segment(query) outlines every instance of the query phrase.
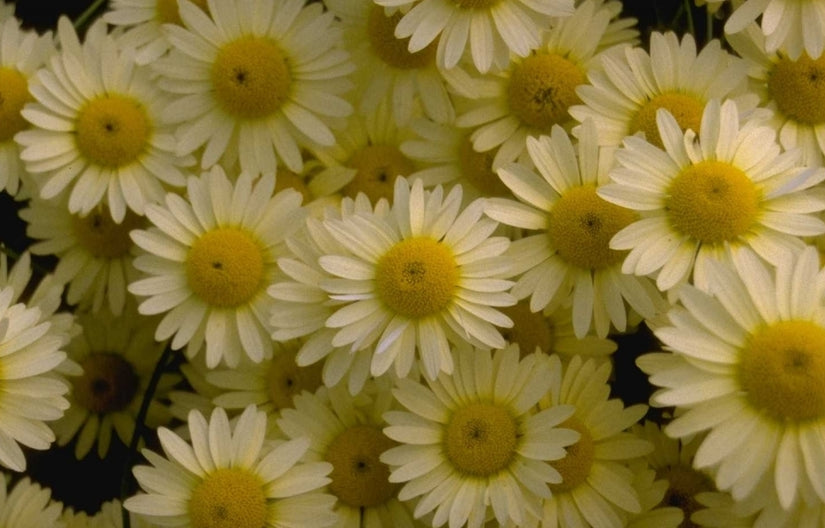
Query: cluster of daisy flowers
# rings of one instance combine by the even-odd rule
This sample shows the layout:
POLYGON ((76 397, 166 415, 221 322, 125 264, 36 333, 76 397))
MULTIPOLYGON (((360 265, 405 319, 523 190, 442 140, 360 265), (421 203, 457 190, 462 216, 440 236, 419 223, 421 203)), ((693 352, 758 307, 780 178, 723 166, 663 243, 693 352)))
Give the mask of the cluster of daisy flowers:
POLYGON ((25 27, 10 4, 0 4, 0 191, 16 203, 28 243, 21 253, 3 247, 0 264, 0 525, 20 527, 137 527, 540 528, 813 527, 825 525, 825 174, 825 8, 820 2, 787 0, 697 0, 679 12, 707 14, 704 40, 685 30, 642 30, 618 0, 115 0, 93 3, 91 23, 62 18, 44 34, 25 27), (93 508, 76 505, 34 469, 57 450, 122 468, 93 508), (639 400, 622 397, 622 357, 632 360, 653 388, 639 400))

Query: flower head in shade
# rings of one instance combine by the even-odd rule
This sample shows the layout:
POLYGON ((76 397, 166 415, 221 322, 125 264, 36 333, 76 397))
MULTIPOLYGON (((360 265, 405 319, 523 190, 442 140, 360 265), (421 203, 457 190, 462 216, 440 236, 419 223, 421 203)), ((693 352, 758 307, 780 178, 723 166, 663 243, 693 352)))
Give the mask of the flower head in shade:
POLYGON ((746 29, 749 24, 761 16, 760 27, 765 38, 767 49, 772 52, 784 47, 792 59, 796 59, 805 53, 813 57, 821 55, 825 49, 825 6, 818 2, 791 0, 744 0, 728 18, 724 28, 726 33, 737 33, 746 29))
POLYGON ((143 491, 127 499, 123 505, 126 509, 143 517, 150 522, 166 526, 189 527, 231 526, 237 528, 312 526, 324 527, 334 525, 336 517, 331 510, 335 498, 318 490, 329 483, 330 464, 323 462, 303 462, 310 442, 305 438, 270 444, 265 442, 267 423, 266 414, 250 405, 231 426, 224 409, 216 408, 208 419, 196 411, 190 411, 188 425, 191 444, 166 428, 159 428, 158 435, 165 457, 149 450, 142 451, 151 465, 139 465, 132 470, 143 491))
POLYGON ((609 243, 613 250, 629 250, 622 263, 622 272, 655 276, 657 285, 663 292, 691 278, 698 287, 706 287, 705 272, 708 261, 723 259, 748 246, 769 262, 776 264, 788 250, 798 250, 803 244, 799 237, 825 233, 825 223, 814 214, 825 208, 825 200, 810 189, 825 178, 825 170, 801 166, 798 151, 782 152, 776 140, 775 130, 756 118, 741 119, 735 101, 728 100, 722 104, 714 100, 704 110, 698 135, 692 130, 682 132, 676 119, 667 110, 659 110, 657 120, 665 149, 659 148, 638 137, 628 137, 616 155, 618 166, 609 173, 612 182, 599 188, 598 196, 611 203, 632 209, 644 216, 616 233, 609 243))
POLYGON ((596 128, 591 120, 581 127, 580 138, 575 148, 567 133, 559 126, 554 127, 551 135, 526 140, 529 154, 540 175, 523 165, 514 163, 504 165, 497 173, 518 199, 489 198, 484 213, 501 223, 528 230, 527 235, 512 244, 508 253, 517 264, 521 275, 511 292, 518 298, 530 298, 530 310, 537 311, 572 300, 573 326, 577 337, 583 337, 593 325, 599 337, 605 337, 612 326, 620 331, 626 330, 628 306, 646 317, 654 316, 656 292, 649 280, 621 273, 624 253, 610 248, 610 239, 639 218, 636 212, 609 202, 599 196, 598 191, 608 181, 607 174, 613 162, 613 148, 599 148, 596 128))
POLYGON ((578 433, 558 425, 570 417, 573 410, 570 405, 558 405, 539 412, 537 404, 559 379, 555 375, 547 355, 533 353, 520 360, 518 348, 514 346, 492 352, 467 348, 456 351, 456 367, 452 376, 442 372, 436 379, 422 383, 407 379, 398 379, 393 394, 406 411, 388 411, 383 417, 390 425, 383 430, 387 436, 400 444, 384 453, 380 459, 391 466, 390 482, 403 483, 397 497, 402 500, 415 500, 414 516, 419 517, 432 513, 432 526, 479 528, 491 516, 503 527, 509 522, 520 525, 539 511, 539 500, 550 498, 552 486, 562 483, 562 475, 552 465, 565 457, 565 448, 577 441, 578 433))
POLYGON ((62 504, 52 500, 50 490, 32 481, 29 477, 25 477, 10 485, 8 475, 0 475, 0 525, 18 528, 68 528, 61 517, 63 508, 62 504))
POLYGON ((63 16, 58 23, 58 33, 61 49, 37 75, 37 83, 29 87, 35 101, 25 106, 21 115, 33 125, 14 136, 22 148, 20 156, 36 183, 43 198, 50 199, 65 191, 70 212, 87 215, 101 203, 105 203, 116 223, 123 222, 127 208, 142 216, 147 203, 161 200, 165 191, 164 185, 179 186, 185 182, 181 167, 192 161, 174 154, 175 141, 166 125, 162 109, 165 102, 147 70, 134 64, 131 50, 120 48, 112 36, 106 33, 106 24, 99 20, 89 29, 82 44, 68 19, 63 16))
POLYGON ((667 435, 685 439, 706 431, 692 462, 695 468, 712 470, 717 489, 730 491, 736 501, 750 497, 764 505, 775 499, 787 510, 800 498, 805 502, 825 500, 825 489, 819 468, 825 456, 822 432, 825 422, 825 392, 821 381, 825 371, 825 309, 821 302, 825 280, 815 248, 809 247, 796 254, 788 254, 773 271, 751 251, 735 253, 730 264, 713 262, 709 267, 709 293, 685 284, 679 293, 681 302, 668 312, 669 323, 653 331, 668 352, 640 356, 637 362, 659 389, 651 398, 652 405, 677 407, 676 418, 664 428, 667 435))
POLYGON ((143 315, 166 313, 158 326, 155 337, 159 340, 171 338, 172 349, 186 348, 189 357, 195 356, 205 343, 207 365, 213 369, 222 359, 230 366, 236 365, 242 352, 257 362, 273 354, 267 318, 272 299, 266 295, 266 288, 277 276, 276 259, 285 249, 283 241, 303 223, 304 212, 300 205, 301 194, 288 188, 273 195, 275 180, 271 174, 254 179, 247 173, 241 174, 235 183, 231 183, 219 165, 199 177, 190 177, 187 187, 187 199, 173 193, 168 194, 163 204, 152 204, 147 209, 147 217, 153 226, 146 230, 131 231, 132 240, 146 252, 135 259, 135 267, 149 276, 130 283, 129 292, 146 297, 138 307, 143 315))
POLYGON ((306 4, 305 0, 251 0, 236 2, 208 0, 208 15, 189 1, 178 0, 182 26, 171 24, 164 25, 172 50, 169 55, 153 64, 160 75, 159 85, 175 97, 164 113, 176 124, 177 148, 178 153, 192 153, 200 148, 201 167, 206 169, 219 161, 229 164, 239 161, 241 170, 255 174, 275 171, 280 162, 294 172, 301 172, 302 162, 299 146, 312 143, 329 146, 335 141, 327 121, 348 115, 353 108, 340 95, 351 87, 345 76, 354 68, 340 44, 340 30, 335 25, 333 13, 324 11, 321 3, 306 4))
POLYGON ((482 217, 482 202, 477 200, 462 209, 462 189, 457 185, 445 196, 441 186, 425 192, 419 179, 411 185, 403 178, 397 178, 392 208, 388 214, 356 214, 326 220, 323 225, 346 251, 321 256, 318 261, 326 274, 320 284, 336 310, 325 320, 325 326, 336 329, 331 345, 349 347, 354 351, 367 348, 372 349, 371 373, 377 377, 394 365, 397 376, 406 376, 414 363, 417 349, 422 371, 432 380, 442 371, 451 373, 453 365, 448 343, 459 344, 467 342, 485 347, 502 348, 505 343, 496 327, 509 327, 513 322, 497 309, 515 302, 507 291, 512 283, 506 279, 510 265, 502 256, 510 243, 505 237, 492 236, 498 223, 482 217))
POLYGON ((503 67, 508 63, 511 52, 523 58, 540 45, 543 28, 550 26, 555 17, 571 16, 575 3, 571 0, 548 0, 540 3, 520 0, 375 0, 376 4, 390 8, 401 8, 404 13, 396 25, 394 34, 398 38, 409 38, 408 50, 413 53, 422 50, 438 39, 436 55, 439 66, 448 69, 454 67, 465 56, 471 59, 476 69, 484 73, 494 67, 503 67))
MULTIPOLYGON (((50 34, 39 36, 35 31, 22 29, 18 20, 12 16, 5 18, 0 15, 0 39, 4 43, 0 50, 0 190, 4 190, 13 196, 17 195, 21 179, 25 177, 24 165, 21 159, 19 146, 14 140, 14 135, 30 126, 20 113, 25 104, 34 100, 29 89, 29 83, 35 82, 35 75, 37 71, 55 51, 50 34)), ((13 14, 14 4, 10 4, 11 9, 13 14)), ((5 9, 5 4, 0 9, 5 9)))

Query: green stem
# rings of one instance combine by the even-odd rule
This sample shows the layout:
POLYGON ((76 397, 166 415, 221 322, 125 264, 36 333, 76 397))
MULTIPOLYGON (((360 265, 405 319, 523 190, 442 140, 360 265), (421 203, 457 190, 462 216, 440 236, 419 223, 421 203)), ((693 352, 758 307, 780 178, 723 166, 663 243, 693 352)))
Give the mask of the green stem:
POLYGON ((706 3, 705 7, 706 13, 706 43, 709 43, 714 37, 714 17, 710 10, 708 5, 706 3))
POLYGON ((695 37, 696 37, 694 22, 692 9, 691 2, 693 0, 684 0, 684 10, 686 14, 688 29, 689 33, 695 37))
POLYGON ((75 29, 79 29, 85 26, 90 20, 101 8, 108 0, 95 0, 91 5, 76 18, 73 24, 75 29))
POLYGON ((170 346, 166 346, 154 369, 142 399, 140 408, 135 419, 135 427, 126 453, 121 476, 121 489, 120 496, 123 528, 131 528, 129 513, 123 505, 127 496, 130 492, 130 478, 133 460, 137 452, 139 442, 146 432, 145 419, 162 375, 170 362, 173 351, 170 346))

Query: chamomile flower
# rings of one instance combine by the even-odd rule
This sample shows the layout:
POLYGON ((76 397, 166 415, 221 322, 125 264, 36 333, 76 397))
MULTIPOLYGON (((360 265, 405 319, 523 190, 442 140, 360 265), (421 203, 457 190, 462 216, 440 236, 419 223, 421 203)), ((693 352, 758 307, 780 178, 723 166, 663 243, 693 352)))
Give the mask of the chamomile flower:
POLYGON ((751 251, 735 252, 730 265, 713 262, 709 267, 709 293, 685 284, 680 290, 681 305, 674 306, 668 314, 670 324, 653 331, 669 352, 643 355, 636 361, 659 389, 650 400, 655 406, 675 406, 677 415, 664 429, 670 437, 686 438, 706 431, 693 459, 694 468, 711 470, 718 490, 729 491, 737 502, 750 496, 763 505, 776 498, 783 509, 789 509, 797 498, 825 500, 825 489, 819 468, 825 457, 822 429, 825 422, 825 398, 820 372, 825 368, 821 351, 825 343, 825 310, 820 302, 825 281, 815 248, 807 247, 798 254, 788 254, 773 272, 751 251), (758 491, 760 483, 770 483, 758 491))
POLYGON ((387 16, 383 7, 368 1, 356 0, 325 0, 325 5, 342 21, 344 43, 357 67, 353 76, 359 93, 358 108, 362 113, 369 114, 384 100, 389 101, 391 118, 400 126, 406 126, 414 115, 422 113, 439 122, 449 122, 454 116, 454 111, 444 83, 435 62, 436 48, 435 42, 414 53, 408 51, 408 39, 397 39, 394 35, 395 27, 402 15, 399 11, 387 16))
POLYGON ((751 26, 744 31, 728 37, 728 42, 752 66, 749 70, 753 91, 759 94, 762 100, 762 105, 773 111, 769 124, 778 131, 779 143, 786 149, 801 148, 803 165, 825 166, 825 78, 825 53, 814 58, 804 53, 794 60, 781 48, 773 53, 766 50, 764 37, 755 27, 751 26))
POLYGON ((101 204, 85 215, 69 212, 67 196, 60 196, 48 201, 34 196, 19 213, 20 217, 27 222, 26 235, 34 240, 29 249, 34 255, 55 255, 59 260, 54 272, 56 280, 67 285, 66 300, 69 304, 88 306, 95 313, 105 306, 116 315, 122 313, 127 297, 127 283, 137 280, 138 274, 132 263, 137 249, 128 234, 133 229, 145 227, 146 219, 128 210, 121 222, 116 224, 107 206, 101 204))
POLYGON ((61 517, 63 507, 61 503, 52 500, 51 491, 32 481, 26 476, 10 487, 8 475, 0 475, 0 516, 0 525, 18 528, 62 528, 66 526, 61 517))
POLYGON ((445 197, 441 186, 425 192, 419 179, 411 185, 403 178, 397 178, 391 214, 356 215, 324 221, 324 227, 346 247, 346 252, 321 256, 318 262, 327 274, 320 284, 332 301, 345 301, 324 321, 327 327, 337 329, 331 341, 334 346, 349 346, 353 351, 373 347, 371 373, 375 376, 383 374, 394 364, 397 376, 406 376, 413 365, 417 349, 422 372, 432 380, 441 372, 450 373, 453 367, 448 345, 468 343, 499 349, 506 344, 496 327, 512 327, 512 321, 499 311, 498 307, 512 305, 515 301, 507 291, 512 283, 506 279, 511 265, 501 256, 510 244, 508 238, 491 236, 499 224, 483 217, 483 203, 478 200, 461 209, 462 189, 456 185, 445 197))
POLYGON ((475 151, 484 152, 496 149, 492 167, 497 168, 504 163, 518 159, 525 154, 525 141, 527 137, 549 134, 554 125, 561 125, 570 128, 574 122, 569 112, 570 107, 581 102, 576 89, 587 82, 588 72, 599 65, 600 41, 616 11, 595 0, 588 0, 579 5, 572 16, 561 20, 544 34, 540 46, 525 58, 514 58, 505 68, 493 73, 473 78, 458 68, 444 73, 448 81, 459 94, 474 101, 456 120, 456 126, 474 129, 470 137, 475 151))
POLYGON ((266 293, 266 286, 274 281, 277 272, 276 260, 285 250, 283 240, 303 224, 304 212, 300 205, 301 197, 297 191, 287 189, 273 195, 274 177, 270 174, 254 179, 247 173, 242 173, 233 185, 219 165, 198 177, 190 177, 187 186, 188 201, 174 193, 168 193, 163 205, 153 204, 146 208, 147 218, 155 225, 146 230, 132 230, 131 238, 146 253, 135 258, 134 266, 149 276, 130 284, 128 288, 133 294, 146 297, 139 306, 140 313, 146 315, 165 313, 154 336, 160 341, 172 338, 171 347, 176 350, 185 346, 188 357, 194 357, 205 344, 206 364, 213 369, 222 359, 230 366, 237 365, 242 352, 257 362, 272 355, 268 315, 272 300, 266 293))
POLYGON ((554 382, 540 404, 544 411, 573 406, 574 411, 560 426, 577 431, 581 438, 568 448, 565 457, 550 463, 552 467, 561 474, 562 481, 550 484, 551 496, 544 499, 539 524, 542 528, 558 528, 578 526, 622 527, 628 515, 641 512, 642 506, 636 490, 632 485, 634 474, 624 463, 648 454, 654 446, 630 432, 629 428, 643 416, 648 408, 645 404, 625 407, 619 399, 609 399, 610 389, 608 382, 611 366, 608 362, 597 365, 591 358, 585 361, 575 356, 563 370, 558 356, 550 356, 554 382))
POLYGON ((740 119, 735 101, 729 100, 721 105, 714 99, 704 109, 698 135, 692 130, 683 133, 676 119, 666 110, 658 111, 657 120, 664 145, 663 150, 638 137, 628 137, 616 155, 618 166, 610 172, 611 183, 601 187, 597 194, 608 202, 642 212, 645 216, 616 233, 609 243, 613 250, 630 250, 622 264, 622 272, 640 275, 655 274, 657 287, 664 292, 691 277, 700 288, 706 284, 704 276, 708 261, 723 259, 745 247, 750 247, 766 260, 775 264, 786 252, 803 246, 799 236, 813 236, 825 232, 825 224, 812 213, 825 209, 825 201, 810 192, 810 188, 825 179, 825 170, 805 167, 799 164, 799 151, 782 152, 776 141, 776 131, 757 119, 740 119))
POLYGON ((34 100, 29 89, 29 83, 36 82, 34 78, 37 71, 55 51, 50 34, 40 36, 32 30, 23 30, 15 17, 9 16, 8 18, 0 17, 0 37, 4 45, 0 48, 0 189, 14 196, 18 193, 21 177, 25 177, 24 165, 20 158, 20 148, 14 140, 14 135, 30 126, 20 113, 26 103, 34 100))
POLYGON ((399 484, 389 482, 390 468, 379 459, 383 453, 396 445, 381 429, 387 425, 381 415, 389 410, 394 401, 387 378, 382 378, 381 382, 368 382, 363 391, 356 396, 349 395, 345 388, 340 386, 314 394, 306 393, 296 396, 294 409, 284 409, 278 421, 279 428, 290 438, 308 437, 311 442, 307 458, 332 463, 331 482, 326 489, 337 498, 335 509, 339 519, 335 528, 359 528, 414 527, 412 512, 397 497, 399 484))
MULTIPOLYGON (((69 399, 71 405, 62 418, 50 424, 56 435, 58 445, 65 445, 75 438, 74 454, 77 459, 83 459, 97 443, 97 456, 102 459, 107 455, 114 432, 124 445, 129 445, 135 426, 135 421, 151 376, 165 344, 155 341, 153 335, 155 323, 151 318, 139 317, 133 307, 118 318, 107 311, 80 314, 77 319, 84 331, 65 348, 70 358, 82 367, 84 373, 71 379, 72 389, 69 399)), ((162 402, 172 386, 178 382, 178 376, 163 373, 148 409, 145 424, 152 428, 167 424, 172 417, 162 402)))
POLYGON ((491 197, 485 204, 485 214, 500 222, 519 228, 538 231, 514 242, 508 253, 522 273, 511 292, 519 299, 530 297, 530 309, 536 312, 572 299, 573 326, 577 337, 583 337, 593 325, 599 337, 605 337, 612 326, 621 332, 627 328, 627 305, 646 317, 655 315, 654 288, 644 280, 623 273, 621 266, 624 254, 609 247, 611 238, 639 218, 634 211, 606 201, 596 193, 607 180, 607 175, 613 161, 613 148, 599 148, 597 132, 591 120, 582 126, 581 136, 576 149, 569 137, 560 126, 554 126, 551 135, 527 139, 527 149, 541 176, 524 166, 514 163, 505 165, 497 172, 519 201, 491 197))
POLYGON ((168 23, 165 27, 172 49, 169 55, 155 63, 160 87, 176 96, 164 113, 176 124, 177 152, 188 155, 201 147, 201 167, 205 169, 220 161, 230 166, 239 160, 241 170, 255 174, 275 172, 280 161, 294 172, 301 172, 302 162, 299 146, 313 143, 328 146, 335 142, 329 126, 330 118, 346 117, 353 108, 340 95, 351 87, 345 76, 354 69, 345 51, 339 48, 340 30, 335 24, 333 12, 324 12, 321 3, 305 4, 304 0, 251 0, 239 2, 207 0, 209 16, 188 0, 177 0, 183 27, 168 23))
POLYGON ((216 408, 208 420, 195 410, 190 413, 188 423, 191 445, 163 426, 157 432, 166 458, 148 449, 142 452, 151 465, 136 466, 132 471, 144 491, 127 499, 123 507, 153 523, 181 527, 230 526, 237 528, 312 526, 324 527, 332 525, 337 517, 331 511, 335 498, 318 490, 330 482, 331 464, 323 462, 302 462, 310 442, 305 438, 276 443, 271 449, 265 442, 267 415, 250 405, 231 427, 224 409, 216 408))
POLYGON ((436 54, 439 67, 451 69, 465 56, 470 56, 477 71, 486 72, 494 66, 503 68, 508 63, 511 52, 520 57, 525 57, 540 44, 543 29, 551 25, 555 17, 567 17, 574 12, 574 0, 547 0, 539 3, 520 0, 483 1, 467 0, 375 0, 376 4, 390 8, 400 8, 404 13, 395 28, 395 37, 400 38, 409 38, 408 51, 417 53, 438 39, 436 54))
POLYGON ((704 107, 710 99, 737 98, 743 111, 757 104, 756 97, 746 92, 746 62, 722 50, 719 40, 712 40, 697 53, 695 39, 689 34, 685 34, 680 41, 673 32, 661 33, 653 32, 650 37, 649 52, 640 47, 625 47, 623 53, 605 54, 601 60, 603 68, 590 70, 587 84, 582 84, 575 92, 584 104, 571 106, 569 112, 580 123, 591 117, 596 123, 601 144, 618 146, 626 136, 642 132, 651 143, 661 145, 661 139, 656 124, 656 112, 662 107, 674 115, 682 130, 690 128, 698 132, 704 107))
MULTIPOLYGON (((98 511, 92 514, 81 511, 76 512, 71 508, 66 508, 63 513, 62 519, 65 523, 65 528, 123 528, 123 518, 121 502, 117 499, 113 499, 103 503, 98 511)), ((134 528, 151 528, 150 524, 136 515, 129 513, 130 525, 134 528)))
POLYGON ((45 422, 59 419, 70 405, 64 396, 69 390, 68 382, 55 370, 66 359, 66 353, 60 349, 65 342, 65 335, 51 332, 49 320, 43 321, 39 309, 26 306, 22 303, 12 304, 15 293, 14 287, 6 286, 0 289, 0 351, 2 369, 0 373, 0 464, 16 471, 23 471, 26 467, 26 461, 20 444, 36 450, 47 450, 56 437, 45 422))
MULTIPOLYGON (((103 19, 108 23, 124 30, 118 36, 121 45, 135 49, 135 61, 142 65, 151 63, 165 54, 169 49, 170 45, 162 26, 166 24, 182 24, 178 9, 178 0, 111 0, 108 9, 103 15, 103 19)), ((194 4, 203 9, 207 9, 205 0, 192 0, 194 4)))
POLYGON ((761 15, 760 27, 764 35, 767 49, 772 52, 784 47, 792 59, 798 59, 804 52, 813 57, 819 57, 825 50, 825 5, 815 1, 785 0, 746 0, 728 17, 724 28, 726 33, 739 33, 761 15))
POLYGON ((180 186, 185 182, 181 167, 190 163, 189 159, 174 154, 175 142, 167 128, 161 111, 165 103, 146 69, 135 65, 130 50, 120 48, 112 36, 105 33, 105 23, 98 21, 89 29, 82 45, 68 19, 63 16, 57 24, 61 52, 51 58, 47 67, 37 73, 37 82, 29 88, 36 101, 25 106, 21 114, 33 126, 16 134, 15 139, 22 147, 20 156, 38 186, 41 197, 50 199, 67 190, 69 212, 87 215, 102 202, 106 205, 116 223, 123 222, 127 208, 142 216, 147 203, 161 200, 165 191, 163 185, 180 186))
POLYGON ((537 404, 558 380, 546 355, 533 353, 520 360, 518 347, 513 346, 492 352, 465 348, 456 351, 456 368, 452 377, 442 371, 436 379, 422 383, 407 379, 398 379, 393 394, 406 411, 388 411, 383 417, 390 425, 383 430, 387 436, 402 445, 389 449, 380 458, 391 467, 390 482, 403 483, 397 498, 405 501, 415 499, 414 515, 418 518, 433 512, 432 525, 436 527, 448 524, 450 528, 483 526, 490 512, 500 526, 524 523, 529 512, 536 514, 539 500, 550 498, 552 487, 562 484, 562 475, 552 465, 565 457, 565 448, 576 442, 579 435, 572 430, 558 425, 570 417, 573 410, 570 405, 557 405, 539 412, 537 404))

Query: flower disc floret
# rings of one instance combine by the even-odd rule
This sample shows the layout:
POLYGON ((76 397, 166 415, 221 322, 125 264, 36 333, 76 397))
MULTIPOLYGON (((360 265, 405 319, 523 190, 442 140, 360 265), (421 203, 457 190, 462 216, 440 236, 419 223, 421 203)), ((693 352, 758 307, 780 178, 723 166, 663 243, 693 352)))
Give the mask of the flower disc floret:
POLYGON ((716 487, 708 476, 686 465, 679 464, 663 468, 656 473, 657 477, 666 479, 669 485, 661 504, 680 508, 689 524, 681 524, 686 528, 695 525, 689 522, 693 513, 706 507, 695 498, 699 493, 716 491, 716 487))
POLYGON ((755 408, 759 409, 781 423, 815 420, 825 418, 825 332, 824 328, 810 321, 800 320, 790 320, 770 324, 754 334, 742 352, 739 368, 739 379, 747 398, 755 408))
POLYGON ((357 171, 353 178, 343 189, 343 193, 348 196, 353 197, 362 192, 374 203, 381 198, 392 198, 395 180, 399 176, 407 176, 415 170, 413 162, 408 158, 395 146, 389 145, 376 144, 366 146, 354 153, 345 165, 357 171))
POLYGON ((665 202, 667 215, 673 227, 679 232, 705 243, 720 243, 726 241, 732 241, 748 232, 756 220, 759 212, 760 193, 756 186, 744 172, 728 163, 714 160, 706 160, 688 167, 675 177, 670 185, 665 202))
POLYGON ((631 119, 629 127, 629 135, 642 131, 649 142, 661 148, 663 146, 656 119, 657 110, 664 108, 671 113, 683 131, 689 129, 699 132, 704 107, 703 103, 693 96, 687 94, 675 92, 669 92, 655 96, 643 105, 631 119))
POLYGON ((266 525, 267 515, 266 499, 260 478, 244 469, 236 468, 220 468, 207 476, 192 492, 188 507, 192 528, 261 528, 266 525))
POLYGON ((390 16, 385 15, 384 8, 378 5, 373 5, 368 16, 367 27, 367 35, 373 51, 382 61, 392 67, 405 70, 420 69, 434 64, 436 51, 436 42, 432 43, 420 50, 412 53, 408 50, 409 38, 399 39, 394 36, 395 28, 402 16, 399 11, 390 16))
POLYGON ((580 67, 568 59, 556 54, 535 54, 526 58, 514 68, 508 87, 508 101, 511 111, 526 125, 549 131, 553 124, 562 124, 571 119, 567 108, 581 102, 575 89, 587 81, 585 73, 580 67))
POLYGON ((574 444, 566 448, 567 453, 564 458, 550 462, 551 466, 561 474, 562 478, 561 483, 548 485, 553 492, 563 492, 572 490, 585 482, 590 474, 595 458, 595 443, 589 429, 577 418, 571 417, 559 426, 576 431, 580 434, 580 439, 574 444))
POLYGON ((216 99, 224 111, 236 117, 244 119, 254 119, 267 117, 277 111, 289 97, 292 81, 287 58, 277 44, 269 38, 250 36, 229 42, 220 48, 213 62, 211 73, 211 79, 216 99))
POLYGON ((334 438, 327 450, 325 459, 333 465, 329 489, 340 501, 354 508, 367 508, 379 506, 395 496, 397 486, 389 482, 390 471, 388 466, 379 460, 381 454, 395 445, 379 428, 369 425, 356 425, 347 429, 334 438))
POLYGON ((87 250, 93 257, 114 259, 126 256, 134 244, 129 235, 130 231, 144 226, 144 219, 133 212, 127 211, 122 223, 115 223, 107 209, 93 211, 87 216, 72 215, 72 230, 80 246, 87 250))
POLYGON ((20 72, 15 69, 0 67, 0 143, 11 140, 16 133, 26 128, 29 124, 22 116, 20 112, 26 103, 34 100, 28 90, 28 81, 20 72))
POLYGON ((511 195, 509 188, 504 184, 493 169, 494 152, 490 151, 479 152, 475 150, 468 136, 461 142, 458 152, 458 163, 462 174, 472 185, 486 196, 507 196, 511 195))
POLYGON ((122 167, 134 163, 147 148, 152 130, 152 125, 144 107, 139 101, 130 97, 113 94, 99 97, 88 102, 79 112, 77 117, 75 138, 78 149, 83 156, 94 164, 110 168, 122 167))
POLYGON ((595 186, 588 185, 572 188, 565 192, 554 205, 550 213, 550 226, 547 233, 562 259, 571 264, 584 269, 598 269, 607 267, 622 261, 626 252, 610 249, 609 242, 614 235, 637 219, 637 214, 633 211, 608 202, 597 195, 595 186))
POLYGON ((95 414, 107 414, 123 410, 131 403, 138 389, 139 380, 132 365, 120 355, 112 353, 96 353, 88 356, 82 361, 83 375, 72 379, 74 398, 80 406, 95 414))
POLYGON ((786 116, 799 122, 811 125, 815 125, 825 122, 825 54, 816 59, 811 59, 807 54, 803 54, 798 60, 794 61, 786 57, 781 58, 774 67, 768 78, 767 85, 770 96, 776 103, 779 110, 786 116))
POLYGON ((455 410, 446 428, 444 443, 446 457, 457 470, 468 475, 479 477, 491 476, 508 467, 516 452, 518 444, 518 429, 515 420, 507 409, 499 405, 484 403, 473 403, 455 410))
POLYGON ((248 232, 236 228, 219 228, 205 233, 193 243, 186 261, 186 271, 188 283, 192 291, 206 303, 216 307, 236 307, 250 300, 262 287, 264 275, 264 257, 262 249, 248 232))
POLYGON ((428 237, 406 239, 397 243, 377 261, 375 278, 378 297, 394 312, 412 318, 424 317, 435 314, 446 308, 453 299, 459 276, 457 264, 451 251, 447 246, 428 237))
MULTIPOLYGON (((156 16, 157 21, 161 24, 167 23, 174 24, 181 26, 182 22, 179 12, 179 4, 178 0, 156 0, 155 4, 156 16)), ((208 12, 207 1, 205 0, 189 0, 194 4, 205 12, 208 12)))
POLYGON ((267 371, 266 382, 266 389, 270 400, 277 410, 293 406, 293 398, 302 391, 315 392, 322 384, 321 368, 322 363, 318 363, 304 367, 299 367, 295 361, 295 355, 291 353, 282 353, 273 358, 267 371))

